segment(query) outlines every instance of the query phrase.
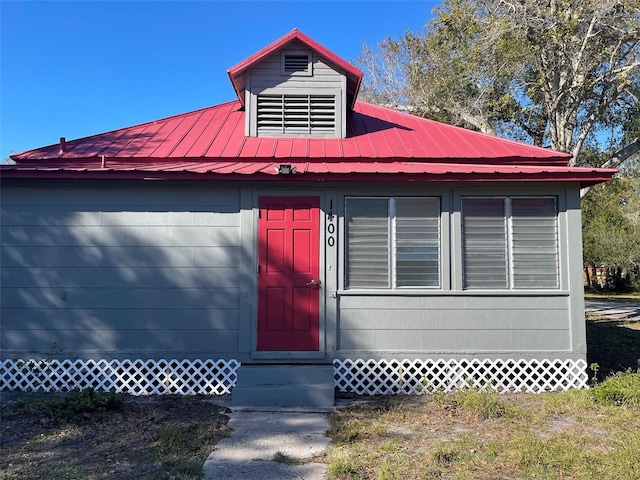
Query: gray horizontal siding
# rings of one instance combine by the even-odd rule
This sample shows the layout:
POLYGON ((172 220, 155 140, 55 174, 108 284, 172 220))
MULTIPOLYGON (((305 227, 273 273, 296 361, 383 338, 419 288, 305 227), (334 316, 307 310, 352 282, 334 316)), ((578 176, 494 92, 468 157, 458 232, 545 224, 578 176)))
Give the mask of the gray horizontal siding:
POLYGON ((196 309, 170 308, 100 309, 66 309, 44 308, 40 309, 4 309, 2 348, 5 357, 10 352, 31 352, 58 353, 65 358, 88 353, 138 357, 144 354, 153 355, 163 352, 182 359, 186 354, 199 352, 234 353, 238 344, 238 308, 221 309, 202 308, 196 309))
POLYGON ((197 305, 201 308, 212 308, 221 307, 226 308, 237 307, 239 303, 239 293, 237 289, 181 288, 176 287, 168 288, 146 288, 133 285, 123 287, 95 288, 78 287, 61 289, 49 288, 2 288, 1 304, 4 309, 19 308, 141 308, 149 307, 166 308, 188 308, 197 305))
POLYGON ((180 267, 237 266, 240 258, 240 247, 203 247, 175 246, 150 249, 146 246, 110 247, 93 246, 73 247, 60 246, 50 247, 37 247, 3 246, 0 261, 3 266, 12 267, 21 266, 26 268, 35 267, 113 267, 180 267))
POLYGON ((517 318, 515 314, 519 310, 508 310, 503 313, 487 310, 480 310, 473 312, 473 317, 459 310, 429 309, 421 311, 403 309, 399 315, 396 309, 378 309, 370 311, 366 316, 366 320, 360 315, 351 311, 342 309, 341 330, 348 330, 464 330, 529 330, 533 327, 537 329, 556 330, 563 330, 565 325, 557 320, 565 315, 567 311, 559 310, 533 311, 527 317, 527 322, 522 322, 520 314, 517 318))
POLYGON ((16 205, 25 206, 33 205, 54 207, 65 206, 78 207, 76 211, 81 212, 85 211, 87 206, 94 206, 106 211, 117 211, 113 207, 118 206, 123 211, 175 212, 188 211, 223 212, 236 211, 239 203, 239 193, 236 189, 213 187, 204 188, 193 185, 187 188, 176 185, 150 185, 118 185, 111 188, 104 185, 88 185, 82 186, 66 183, 36 186, 25 185, 19 186, 10 186, 3 184, 2 206, 16 205), (171 206, 171 210, 165 210, 166 206, 171 206))
POLYGON ((283 75, 281 72, 281 52, 277 51, 251 67, 251 90, 255 93, 262 89, 268 88, 283 87, 294 89, 302 88, 308 90, 311 88, 341 88, 343 75, 325 62, 323 58, 315 53, 312 54, 313 72, 313 76, 295 75, 283 75))
POLYGON ((559 309, 564 310, 568 309, 569 298, 565 295, 525 295, 521 296, 509 294, 501 296, 499 292, 491 295, 475 295, 467 294, 461 295, 448 293, 438 294, 438 292, 428 291, 428 294, 411 296, 405 295, 365 295, 350 294, 340 296, 340 305, 342 309, 370 309, 391 308, 397 311, 402 310, 428 310, 432 309, 463 310, 485 310, 496 311, 502 308, 519 310, 540 309, 559 309))
POLYGON ((282 85, 283 79, 289 85, 293 86, 302 84, 306 81, 308 87, 310 79, 322 83, 339 83, 342 75, 316 55, 313 58, 313 76, 284 75, 280 72, 280 55, 277 54, 252 67, 251 71, 252 77, 252 86, 268 86, 282 85))
POLYGON ((260 93, 265 90, 274 93, 269 89, 281 88, 286 89, 287 93, 295 93, 308 94, 311 88, 316 94, 321 89, 329 89, 328 93, 341 87, 341 77, 326 76, 324 77, 298 77, 270 76, 262 76, 256 78, 256 73, 252 71, 252 81, 251 85, 253 93, 260 93))
POLYGON ((74 225, 44 226, 3 226, 0 229, 3 246, 19 245, 23 247, 34 246, 48 246, 63 245, 67 247, 79 247, 89 244, 96 244, 106 247, 118 246, 123 247, 133 247, 141 245, 153 245, 157 247, 188 245, 193 246, 233 246, 239 244, 240 234, 240 226, 224 226, 224 229, 216 228, 201 228, 193 226, 78 226, 74 225))
MULTIPOLYGON (((137 205, 138 209, 150 209, 150 211, 119 211, 118 208, 128 208, 111 205, 102 207, 91 205, 80 205, 76 206, 64 205, 1 205, 0 210, 0 225, 23 226, 99 226, 103 225, 124 226, 170 226, 174 227, 187 226, 239 226, 237 211, 231 211, 232 207, 221 205, 215 208, 229 209, 230 211, 209 212, 205 211, 173 212, 153 211, 157 206, 137 205)), ((196 207, 202 209, 208 207, 196 207)))
POLYGON ((434 352, 495 352, 534 351, 545 352, 566 351, 571 349, 570 318, 568 299, 562 296, 536 297, 488 297, 456 296, 436 297, 350 296, 340 297, 339 342, 339 351, 368 351, 374 344, 380 351, 409 352, 413 351, 434 352))
POLYGON ((81 330, 102 329, 118 330, 161 329, 186 330, 216 329, 225 330, 237 330, 238 312, 236 308, 162 308, 136 308, 132 309, 122 308, 91 309, 87 308, 69 309, 49 308, 27 309, 23 308, 12 311, 3 321, 3 328, 11 330, 81 330))
POLYGON ((237 330, 214 330, 208 329, 180 332, 173 329, 154 329, 128 330, 124 332, 118 330, 93 328, 89 330, 49 330, 29 331, 11 330, 3 332, 0 345, 5 358, 13 357, 9 352, 19 355, 26 353, 56 353, 59 357, 70 358, 92 354, 109 357, 122 356, 134 358, 146 358, 161 355, 171 358, 183 358, 195 353, 211 354, 217 356, 227 353, 231 358, 237 349, 238 339, 237 330))
POLYGON ((340 337, 340 350, 355 351, 361 350, 366 351, 371 350, 370 345, 378 345, 377 351, 408 352, 420 351, 422 354, 446 352, 500 353, 507 352, 511 355, 518 351, 554 352, 559 351, 569 351, 570 332, 548 331, 465 330, 454 332, 447 330, 410 330, 398 331, 376 330, 366 331, 342 331, 340 337))
POLYGON ((239 191, 234 188, 164 185, 74 187, 64 186, 21 187, 3 186, 0 214, 2 220, 0 261, 2 265, 0 300, 2 320, 1 342, 4 356, 18 355, 22 352, 48 352, 54 344, 68 356, 85 352, 138 352, 182 355, 188 352, 232 352, 238 349, 240 294, 240 262, 241 256, 239 191))
POLYGON ((3 267, 0 281, 4 288, 32 288, 36 287, 65 288, 76 288, 81 286, 85 288, 109 288, 122 282, 124 276, 129 282, 148 288, 172 288, 177 283, 183 288, 228 288, 237 287, 239 280, 239 273, 237 262, 234 266, 206 267, 137 267, 133 268, 129 266, 116 268, 106 267, 61 267, 56 269, 44 268, 3 267))

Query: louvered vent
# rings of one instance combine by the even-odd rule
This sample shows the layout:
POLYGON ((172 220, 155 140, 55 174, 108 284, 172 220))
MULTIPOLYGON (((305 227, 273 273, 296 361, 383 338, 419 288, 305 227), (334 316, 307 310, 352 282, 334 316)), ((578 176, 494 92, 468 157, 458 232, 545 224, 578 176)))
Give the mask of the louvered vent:
POLYGON ((282 95, 265 94, 257 96, 257 136, 336 136, 336 103, 334 95, 308 95, 286 94, 282 95))
POLYGON ((310 67, 309 56, 305 54, 293 55, 294 54, 289 54, 284 56, 284 73, 302 73, 306 74, 310 73, 310 67))

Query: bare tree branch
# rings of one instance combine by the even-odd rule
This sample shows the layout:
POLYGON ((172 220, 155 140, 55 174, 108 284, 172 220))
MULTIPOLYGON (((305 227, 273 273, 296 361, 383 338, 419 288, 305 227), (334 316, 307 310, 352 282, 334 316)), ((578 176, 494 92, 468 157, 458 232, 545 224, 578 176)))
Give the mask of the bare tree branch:
POLYGON ((421 35, 411 32, 397 39, 387 39, 375 49, 365 50, 366 84, 375 101, 403 106, 412 113, 494 134, 498 133, 541 145, 550 142, 553 149, 573 153, 575 163, 580 160, 585 145, 599 149, 609 148, 621 142, 629 127, 640 96, 640 0, 557 1, 521 0, 445 0, 421 35))

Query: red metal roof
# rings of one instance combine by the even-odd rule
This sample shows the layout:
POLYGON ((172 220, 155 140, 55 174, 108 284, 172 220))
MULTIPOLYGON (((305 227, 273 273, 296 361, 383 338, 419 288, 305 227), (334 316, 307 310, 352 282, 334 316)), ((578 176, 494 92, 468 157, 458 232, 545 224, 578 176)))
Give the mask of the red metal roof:
POLYGON ((357 96, 363 76, 362 72, 356 67, 335 54, 317 42, 295 28, 292 31, 272 43, 231 68, 227 71, 240 102, 244 107, 246 80, 245 76, 248 68, 260 61, 272 53, 296 40, 301 42, 327 60, 339 69, 343 71, 347 78, 348 104, 352 106, 357 96))
POLYGON ((307 160, 322 160, 328 162, 377 159, 402 159, 423 162, 516 164, 521 165, 567 165, 570 155, 464 129, 358 101, 348 114, 346 138, 299 138, 245 137, 244 132, 244 113, 238 101, 223 104, 143 124, 66 142, 62 153, 59 143, 14 155, 10 157, 19 163, 28 160, 47 160, 53 165, 60 159, 94 159, 104 156, 111 159, 132 160, 136 159, 155 160, 177 159, 189 161, 225 160, 287 159, 292 161, 307 160))
POLYGON ((447 182, 532 181, 546 182, 550 181, 577 182, 584 186, 608 180, 617 170, 567 166, 570 155, 475 132, 358 101, 348 115, 347 138, 257 138, 244 136, 244 113, 238 101, 223 104, 147 123, 66 142, 63 152, 58 144, 13 155, 16 165, 0 166, 2 178, 110 178, 133 179, 194 179, 318 181, 439 181, 447 182), (292 164, 298 170, 294 176, 277 175, 275 168, 283 163, 292 164))

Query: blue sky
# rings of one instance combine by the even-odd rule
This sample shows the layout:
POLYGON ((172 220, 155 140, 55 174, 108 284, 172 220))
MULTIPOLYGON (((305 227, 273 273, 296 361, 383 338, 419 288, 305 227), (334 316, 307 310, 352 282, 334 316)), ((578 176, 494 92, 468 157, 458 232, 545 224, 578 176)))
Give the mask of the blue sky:
POLYGON ((388 36, 397 37, 409 29, 418 31, 428 20, 437 0, 392 1, 283 1, 95 1, 73 2, 51 1, 5 1, 0 2, 1 61, 0 161, 12 153, 57 143, 61 135, 70 140, 165 117, 232 100, 234 93, 226 73, 227 69, 296 27, 346 60, 356 60, 363 42, 372 45, 388 36))

